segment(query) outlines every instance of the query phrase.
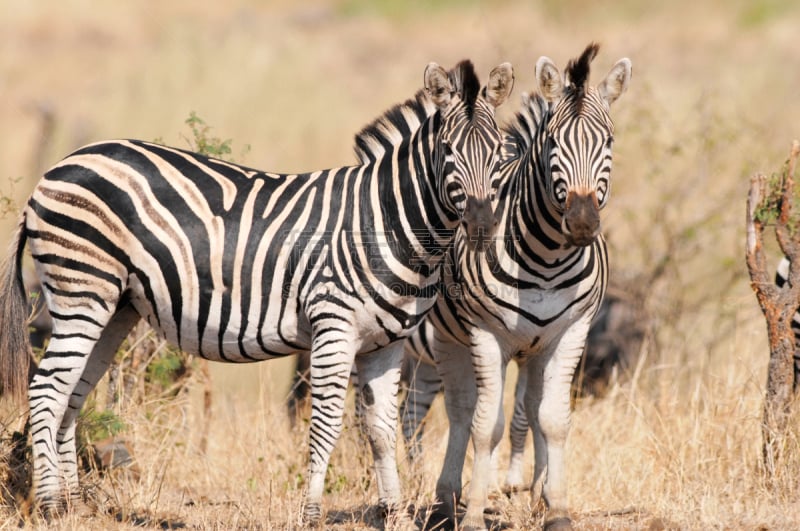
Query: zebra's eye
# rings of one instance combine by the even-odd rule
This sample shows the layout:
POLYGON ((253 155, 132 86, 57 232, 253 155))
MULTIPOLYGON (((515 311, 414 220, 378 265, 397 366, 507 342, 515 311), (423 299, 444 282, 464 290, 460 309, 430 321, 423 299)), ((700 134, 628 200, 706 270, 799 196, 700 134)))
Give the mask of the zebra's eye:
POLYGON ((601 207, 605 204, 607 198, 608 192, 608 184, 606 181, 602 181, 597 184, 596 193, 598 202, 601 207))
POLYGON ((555 198, 560 204, 564 204, 566 202, 567 194, 567 184, 563 181, 559 181, 555 184, 554 193, 555 198))

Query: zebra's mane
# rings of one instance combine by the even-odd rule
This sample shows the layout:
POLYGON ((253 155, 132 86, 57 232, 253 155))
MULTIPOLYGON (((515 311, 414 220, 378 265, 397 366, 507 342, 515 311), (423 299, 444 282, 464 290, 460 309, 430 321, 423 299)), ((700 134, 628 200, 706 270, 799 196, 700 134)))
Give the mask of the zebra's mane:
MULTIPOLYGON (((522 109, 518 111, 512 121, 503 127, 504 132, 520 149, 528 149, 543 119, 549 108, 548 102, 535 91, 522 94, 522 109)), ((575 95, 575 103, 580 111, 588 84, 591 63, 599 51, 599 43, 590 43, 581 55, 576 59, 570 60, 566 69, 567 86, 565 90, 570 91, 575 95)))
POLYGON ((586 48, 582 54, 576 59, 570 60, 566 68, 567 90, 573 92, 576 97, 576 102, 579 109, 581 108, 588 84, 591 62, 596 56, 599 50, 599 44, 592 42, 586 48))
POLYGON ((359 163, 365 163, 377 160, 384 156, 387 151, 387 147, 399 145, 410 137, 410 134, 417 130, 426 119, 435 113, 437 109, 424 90, 419 90, 414 97, 391 108, 370 124, 364 127, 355 137, 355 153, 359 163))
POLYGON ((512 120, 508 124, 503 125, 502 130, 507 137, 510 137, 510 141, 518 147, 520 151, 524 151, 531 146, 534 138, 548 108, 548 103, 541 95, 534 91, 532 93, 522 93, 522 108, 517 112, 512 120))
POLYGON ((467 113, 469 118, 472 119, 474 108, 480 89, 480 83, 474 69, 472 62, 468 60, 462 60, 452 69, 448 73, 451 81, 453 85, 460 94, 461 98, 466 104, 467 113))
MULTIPOLYGON (((424 90, 419 90, 414 97, 391 108, 370 124, 364 127, 355 137, 355 153, 360 164, 377 160, 384 156, 388 147, 397 146, 408 140, 424 121, 435 113, 437 109, 424 90)), ((451 81, 462 99, 466 104, 468 117, 471 119, 480 88, 480 84, 471 61, 465 60, 448 72, 451 81)))

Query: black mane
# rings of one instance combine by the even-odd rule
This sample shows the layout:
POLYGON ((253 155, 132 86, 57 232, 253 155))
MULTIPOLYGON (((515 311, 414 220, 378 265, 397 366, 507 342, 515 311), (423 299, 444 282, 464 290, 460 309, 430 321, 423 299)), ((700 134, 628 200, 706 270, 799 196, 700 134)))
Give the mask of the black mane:
POLYGON ((511 145, 515 146, 521 152, 527 150, 531 145, 539 127, 547 112, 548 104, 546 100, 539 94, 535 91, 528 93, 523 93, 521 109, 515 114, 512 120, 503 125, 502 129, 504 133, 511 141, 511 145))
POLYGON ((592 61, 596 56, 599 50, 599 44, 594 42, 589 44, 581 55, 576 59, 569 60, 566 70, 566 74, 569 85, 567 89, 573 91, 577 98, 577 102, 579 109, 582 104, 583 97, 585 94, 588 83, 590 71, 590 65, 592 61))
POLYGON ((449 76, 451 81, 462 99, 466 105, 467 113, 471 120, 473 113, 476 100, 480 91, 480 83, 475 72, 474 66, 470 60, 461 60, 454 68, 449 71, 449 76))
POLYGON ((423 90, 419 90, 414 97, 394 106, 360 131, 355 137, 355 154, 360 163, 378 160, 394 146, 399 145, 418 129, 425 120, 436 112, 436 108, 423 90))
MULTIPOLYGON (((435 113, 437 109, 423 89, 402 104, 395 105, 371 123, 363 128, 355 137, 355 154, 360 164, 379 159, 393 147, 399 145, 416 131, 426 119, 435 113)), ((480 90, 480 83, 470 60, 463 60, 448 72, 451 82, 466 105, 468 115, 470 119, 480 90)))

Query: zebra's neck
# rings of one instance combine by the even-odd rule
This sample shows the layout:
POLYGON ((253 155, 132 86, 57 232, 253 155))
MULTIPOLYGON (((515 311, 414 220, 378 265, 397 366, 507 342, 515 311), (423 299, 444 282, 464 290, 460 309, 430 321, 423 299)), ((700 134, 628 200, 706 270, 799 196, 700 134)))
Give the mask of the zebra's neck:
POLYGON ((448 201, 444 184, 436 171, 434 156, 437 136, 442 124, 441 116, 419 93, 416 97, 393 109, 364 129, 356 138, 356 154, 362 163, 364 177, 371 174, 379 176, 359 187, 363 208, 354 213, 360 220, 358 228, 364 239, 364 244, 372 247, 371 252, 384 253, 386 245, 414 273, 429 277, 433 275, 453 237, 459 218, 448 201), (414 125, 412 116, 416 116, 420 123, 414 125), (419 126, 411 133, 407 132, 415 125, 419 126))
POLYGON ((510 162, 513 166, 499 186, 498 197, 502 197, 497 206, 497 215, 500 221, 500 230, 497 238, 503 241, 496 246, 498 261, 510 257, 515 261, 524 261, 540 267, 556 267, 565 261, 573 259, 573 255, 581 250, 569 246, 561 231, 562 214, 555 209, 548 199, 544 165, 545 161, 541 155, 541 145, 544 138, 537 138, 521 153, 520 157, 510 162))

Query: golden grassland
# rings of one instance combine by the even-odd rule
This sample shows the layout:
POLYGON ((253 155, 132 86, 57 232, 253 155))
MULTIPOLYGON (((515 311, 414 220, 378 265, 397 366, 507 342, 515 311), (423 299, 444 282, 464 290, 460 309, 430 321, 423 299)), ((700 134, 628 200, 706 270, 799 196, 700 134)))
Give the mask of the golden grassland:
MULTIPOLYGON (((213 134, 233 139, 234 157, 250 166, 279 171, 300 171, 351 163, 353 134, 387 108, 418 91, 429 60, 447 66, 471 57, 483 79, 498 62, 511 61, 515 66, 517 94, 533 88, 533 64, 543 54, 563 65, 593 39, 603 44, 593 69, 595 81, 621 56, 631 57, 635 71, 630 89, 611 110, 616 123, 615 170, 612 199, 603 216, 615 279, 631 283, 646 294, 653 327, 635 374, 612 386, 607 397, 577 402, 567 454, 571 504, 578 529, 800 529, 800 419, 795 419, 784 462, 773 484, 765 481, 760 463, 760 419, 768 353, 764 325, 744 268, 744 204, 750 175, 778 171, 793 138, 800 138, 800 5, 778 0, 647 3, 628 0, 612 4, 577 0, 530 2, 421 2, 346 0, 298 4, 286 1, 92 3, 87 0, 46 3, 0 0, 0 194, 22 205, 42 170, 81 144, 106 138, 133 137, 186 146, 184 121, 193 110, 214 127, 213 134), (42 109, 54 118, 50 142, 42 143, 42 109)), ((307 444, 305 426, 292 430, 281 404, 288 388, 286 362, 271 362, 249 367, 214 367, 215 396, 207 456, 198 452, 199 431, 205 426, 196 400, 126 412, 126 438, 134 448, 140 478, 117 477, 94 483, 100 510, 91 518, 72 516, 51 525, 55 529, 116 528, 177 523, 208 529, 283 529, 296 527, 301 508, 307 444)), ((376 527, 376 491, 367 453, 350 417, 329 472, 328 529, 368 529, 376 527)), ((425 462, 413 467, 402 465, 405 493, 421 514, 431 502, 448 426, 439 403, 427 431, 425 462)), ((496 499, 497 521, 519 530, 541 524, 524 493, 496 499)), ((0 528, 15 527, 19 520, 15 507, 0 507, 0 528)), ((4 248, 15 221, 13 211, 0 220, 0 248, 4 248)), ((515 111, 514 98, 498 112, 501 122, 515 111)))

